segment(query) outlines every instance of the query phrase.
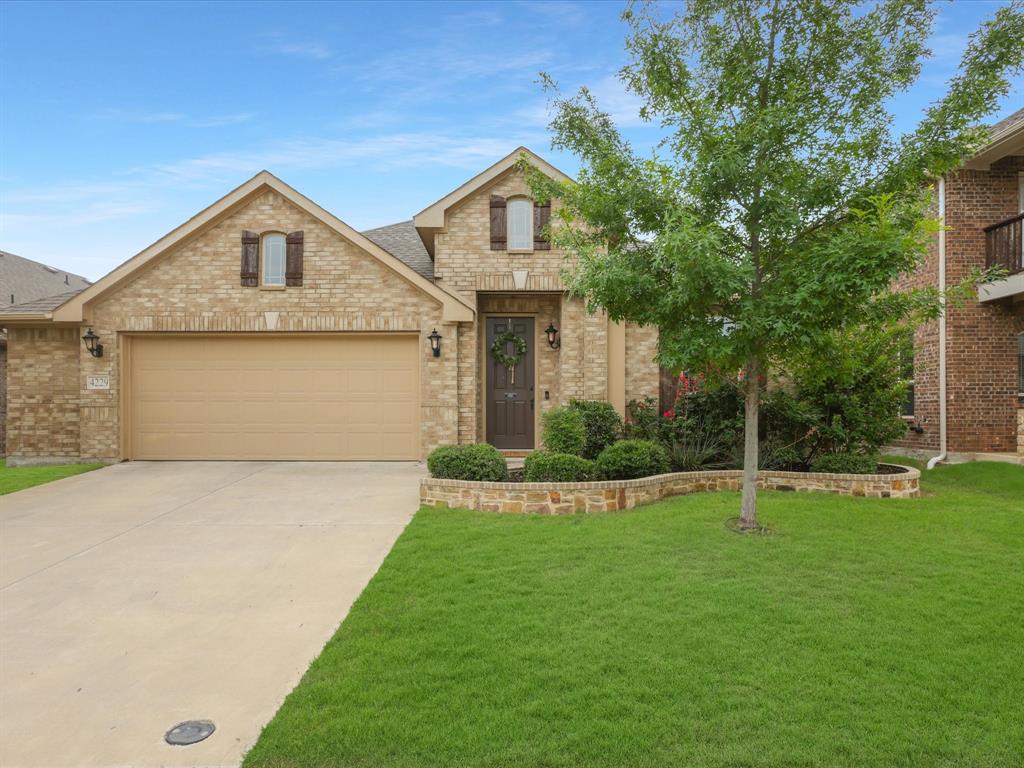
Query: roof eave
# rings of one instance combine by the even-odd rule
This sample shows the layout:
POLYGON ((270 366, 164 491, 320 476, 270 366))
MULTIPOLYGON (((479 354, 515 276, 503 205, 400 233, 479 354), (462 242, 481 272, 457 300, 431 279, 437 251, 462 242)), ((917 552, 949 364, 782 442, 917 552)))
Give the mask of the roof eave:
POLYGON ((1024 121, 1013 124, 1002 131, 992 136, 987 144, 965 162, 963 167, 970 169, 985 170, 989 169, 991 164, 1006 156, 1024 154, 1024 121))
POLYGON ((490 184, 514 167, 521 155, 526 155, 533 165, 557 181, 573 181, 570 177, 535 153, 525 147, 521 146, 515 150, 417 214, 413 218, 413 222, 431 256, 434 256, 433 235, 445 229, 447 212, 471 195, 490 184))
POLYGON ((442 305, 442 319, 447 322, 472 321, 476 315, 475 309, 463 299, 447 291, 425 278, 399 259, 270 173, 264 170, 191 218, 183 224, 116 268, 106 276, 53 310, 52 317, 55 322, 84 322, 86 305, 121 284, 124 280, 173 247, 204 230, 208 225, 241 206, 264 189, 272 189, 384 264, 400 277, 425 293, 442 305))

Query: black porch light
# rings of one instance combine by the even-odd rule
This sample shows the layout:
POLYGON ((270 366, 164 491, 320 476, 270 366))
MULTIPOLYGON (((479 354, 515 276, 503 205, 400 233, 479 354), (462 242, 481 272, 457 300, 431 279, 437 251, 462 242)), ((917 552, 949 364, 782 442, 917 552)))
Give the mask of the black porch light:
POLYGON ((103 356, 103 345, 98 343, 100 337, 90 327, 86 333, 82 338, 89 353, 94 357, 99 358, 103 356))
POLYGON ((560 347, 559 330, 554 325, 552 321, 545 330, 549 346, 553 349, 559 349, 560 347))
POLYGON ((442 337, 435 327, 432 332, 428 337, 430 342, 430 346, 434 357, 440 357, 441 349, 441 341, 442 337))

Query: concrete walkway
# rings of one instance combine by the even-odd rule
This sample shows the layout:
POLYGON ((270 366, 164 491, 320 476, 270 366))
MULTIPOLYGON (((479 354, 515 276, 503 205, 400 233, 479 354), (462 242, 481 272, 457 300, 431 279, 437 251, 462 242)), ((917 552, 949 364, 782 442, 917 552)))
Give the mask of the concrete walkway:
POLYGON ((0 767, 129 766, 235 766, 340 623, 415 511, 421 466, 414 464, 223 462, 135 463, 120 464, 0 498, 0 767), (165 745, 163 735, 170 727, 186 719, 212 719, 218 730, 203 743, 185 747, 165 745))

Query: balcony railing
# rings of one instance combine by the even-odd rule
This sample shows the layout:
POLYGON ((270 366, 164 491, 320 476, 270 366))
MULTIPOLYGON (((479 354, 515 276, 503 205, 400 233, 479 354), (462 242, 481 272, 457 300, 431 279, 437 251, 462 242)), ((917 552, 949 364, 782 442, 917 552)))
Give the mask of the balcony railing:
POLYGON ((1024 212, 1016 216, 985 228, 986 240, 986 267, 1002 266, 1010 275, 1024 271, 1024 237, 1021 232, 1024 227, 1024 212))

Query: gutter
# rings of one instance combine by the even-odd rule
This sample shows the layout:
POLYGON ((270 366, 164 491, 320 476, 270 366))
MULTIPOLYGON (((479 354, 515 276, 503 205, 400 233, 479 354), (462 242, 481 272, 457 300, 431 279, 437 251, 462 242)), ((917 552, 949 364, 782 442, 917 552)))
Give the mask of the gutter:
POLYGON ((946 280, 945 181, 944 176, 939 178, 938 194, 939 198, 939 213, 940 225, 938 247, 938 286, 940 293, 940 305, 941 313, 938 321, 939 365, 939 411, 940 453, 929 460, 926 466, 929 471, 947 458, 947 414, 946 391, 946 280))

